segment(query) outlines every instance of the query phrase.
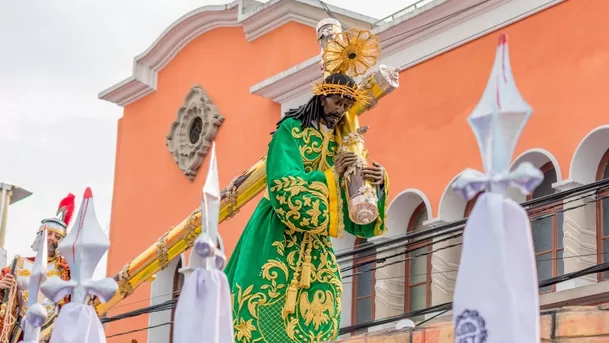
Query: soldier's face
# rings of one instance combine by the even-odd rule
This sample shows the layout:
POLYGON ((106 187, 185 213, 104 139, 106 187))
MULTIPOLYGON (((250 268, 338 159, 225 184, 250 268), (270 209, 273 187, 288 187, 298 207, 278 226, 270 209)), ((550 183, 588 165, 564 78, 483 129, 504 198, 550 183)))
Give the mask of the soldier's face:
POLYGON ((340 120, 344 114, 354 103, 353 99, 346 98, 339 95, 331 95, 322 98, 322 102, 324 113, 324 118, 328 127, 333 128, 340 120))
POLYGON ((49 258, 50 257, 54 257, 56 252, 57 246, 62 236, 55 232, 49 231, 47 233, 48 253, 49 258))

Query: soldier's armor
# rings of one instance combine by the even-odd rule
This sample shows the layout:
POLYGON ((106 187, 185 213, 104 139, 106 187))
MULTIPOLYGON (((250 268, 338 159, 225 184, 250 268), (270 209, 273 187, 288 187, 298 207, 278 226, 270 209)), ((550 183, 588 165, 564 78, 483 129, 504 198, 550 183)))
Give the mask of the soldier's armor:
MULTIPOLYGON (((28 310, 29 289, 29 284, 30 278, 36 257, 21 258, 17 255, 15 264, 14 275, 17 287, 15 295, 17 299, 16 304, 11 306, 12 308, 7 310, 18 320, 9 327, 4 328, 4 317, 0 322, 0 328, 3 336, 8 333, 9 339, 9 343, 15 343, 23 339, 23 332, 20 326, 21 320, 25 317, 28 310)), ((37 253, 41 242, 48 239, 47 232, 52 232, 65 239, 67 232, 67 228, 70 223, 74 208, 74 194, 69 194, 60 203, 55 217, 43 219, 35 240, 31 247, 37 253)), ((39 302, 47 311, 47 322, 42 325, 40 343, 48 341, 50 332, 45 332, 45 329, 51 326, 57 316, 59 311, 64 304, 70 300, 68 295, 56 304, 51 300, 45 297, 40 293, 42 298, 39 302)), ((57 257, 49 258, 46 266, 47 274, 47 278, 56 276, 64 280, 70 280, 70 269, 65 259, 57 254, 57 257)), ((0 273, 0 279, 11 272, 11 266, 2 269, 0 273)), ((7 290, 0 293, 4 294, 7 290)))
MULTIPOLYGON (((34 262, 34 257, 20 259, 17 264, 16 277, 18 285, 18 290, 17 294, 19 303, 19 317, 23 317, 27 311, 27 306, 29 294, 28 288, 29 282, 29 278, 34 262)), ((47 277, 57 276, 65 280, 69 280, 70 276, 69 267, 65 260, 61 257, 49 259, 47 267, 47 277)), ((58 312, 59 308, 69 300, 67 298, 61 301, 57 304, 53 303, 50 299, 43 297, 41 304, 46 308, 49 319, 58 312)))
MULTIPOLYGON (((28 305, 29 291, 28 292, 29 279, 34 262, 34 257, 22 258, 18 256, 16 265, 15 274, 17 282, 17 293, 18 313, 16 313, 17 322, 11 333, 10 343, 16 342, 22 338, 22 331, 18 324, 26 314, 28 309, 28 305)), ((69 267, 64 258, 59 257, 49 259, 47 267, 47 278, 57 276, 64 280, 70 280, 70 272, 69 267)), ((53 321, 58 314, 59 310, 65 303, 69 302, 69 295, 56 304, 45 296, 40 303, 46 308, 48 316, 47 322, 53 321)), ((2 277, 10 272, 10 267, 2 268, 2 277)), ((45 340, 40 342, 46 342, 45 340)))

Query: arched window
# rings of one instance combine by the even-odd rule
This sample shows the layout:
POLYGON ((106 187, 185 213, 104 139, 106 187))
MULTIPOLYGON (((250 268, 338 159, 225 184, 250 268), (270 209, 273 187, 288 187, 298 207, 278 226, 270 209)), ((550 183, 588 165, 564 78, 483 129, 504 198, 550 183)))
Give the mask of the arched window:
MULTIPOLYGON (((563 245, 563 217, 562 206, 553 203, 532 213, 531 218, 532 235, 537 264, 538 279, 541 281, 549 278, 564 274, 563 245)), ((552 163, 548 162, 540 168, 544 175, 544 181, 537 187, 532 195, 527 198, 529 200, 553 194, 555 191, 551 185, 557 181, 556 171, 552 163)), ((540 289, 541 292, 549 292, 555 290, 555 286, 548 286, 540 289)))
MULTIPOLYGON (((177 300, 179 298, 180 292, 183 286, 184 282, 184 274, 179 272, 182 267, 182 263, 181 258, 177 264, 174 274, 173 282, 172 295, 172 300, 177 300)), ((173 332, 174 326, 173 324, 175 315, 175 311, 176 305, 175 307, 175 303, 171 310, 170 338, 169 341, 171 343, 173 342, 173 332)))
MULTIPOLYGON (((354 325, 374 320, 375 284, 375 273, 374 269, 376 265, 375 261, 376 257, 376 250, 368 250, 355 255, 354 262, 355 267, 353 270, 354 275, 352 279, 353 280, 352 323, 354 325)), ((357 238, 355 244, 355 248, 367 246, 367 239, 363 238, 357 238)))
MULTIPOLYGON (((431 240, 426 240, 413 245, 409 245, 407 249, 412 252, 406 254, 405 273, 405 312, 410 312, 431 306, 431 253, 432 249, 431 240)), ((412 232, 423 229, 423 224, 428 218, 425 204, 421 203, 414 211, 408 224, 407 231, 412 232)), ((415 241, 421 240, 416 238, 415 241)))
MULTIPOLYGON (((609 190, 605 190, 599 193, 598 198, 602 200, 596 201, 597 229, 597 263, 609 262, 609 199, 602 199, 609 197, 609 190)), ((597 171, 596 179, 601 180, 609 178, 609 150, 607 150, 600 161, 597 171)), ((598 281, 609 280, 609 271, 598 273, 598 281)))

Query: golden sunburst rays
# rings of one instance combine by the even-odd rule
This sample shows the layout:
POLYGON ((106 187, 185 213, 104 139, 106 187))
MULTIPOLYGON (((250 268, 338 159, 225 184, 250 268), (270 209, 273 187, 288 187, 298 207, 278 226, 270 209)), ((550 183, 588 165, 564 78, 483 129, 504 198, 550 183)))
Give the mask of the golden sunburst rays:
POLYGON ((369 31, 353 28, 335 36, 333 39, 328 42, 322 56, 324 62, 325 70, 331 73, 343 73, 353 77, 365 74, 367 70, 376 64, 381 52, 380 44, 378 38, 369 31))

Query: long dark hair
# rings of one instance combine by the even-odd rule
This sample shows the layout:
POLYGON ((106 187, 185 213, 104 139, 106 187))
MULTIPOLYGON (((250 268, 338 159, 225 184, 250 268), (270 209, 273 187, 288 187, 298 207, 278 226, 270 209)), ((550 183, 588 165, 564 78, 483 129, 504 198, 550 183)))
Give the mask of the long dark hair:
MULTIPOLYGON (((314 122, 318 122, 324 114, 322 103, 322 95, 314 95, 306 104, 302 105, 297 108, 288 110, 285 115, 276 125, 278 127, 282 122, 288 118, 293 118, 301 121, 301 129, 303 130, 307 128, 312 127, 314 122)), ((338 73, 327 76, 323 83, 341 84, 356 89, 357 85, 353 79, 347 75, 338 73)), ((350 98, 347 94, 342 96, 350 98)), ((271 135, 275 133, 272 131, 271 135)))

